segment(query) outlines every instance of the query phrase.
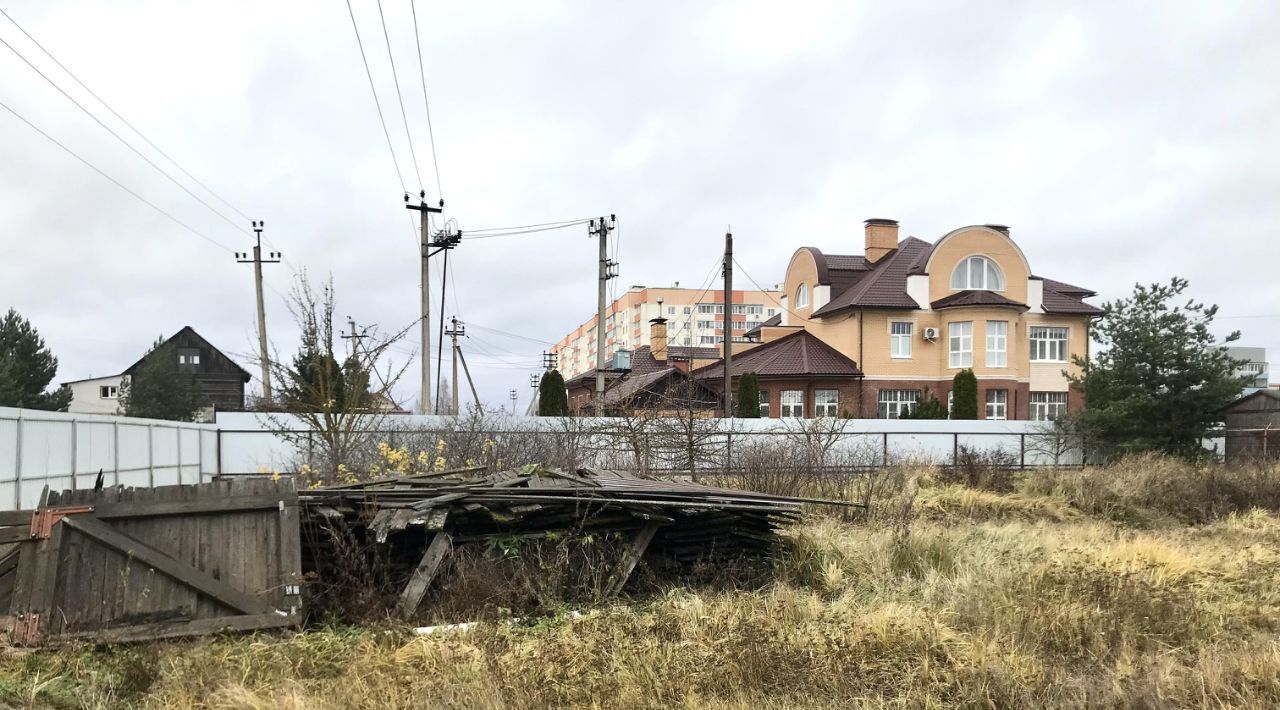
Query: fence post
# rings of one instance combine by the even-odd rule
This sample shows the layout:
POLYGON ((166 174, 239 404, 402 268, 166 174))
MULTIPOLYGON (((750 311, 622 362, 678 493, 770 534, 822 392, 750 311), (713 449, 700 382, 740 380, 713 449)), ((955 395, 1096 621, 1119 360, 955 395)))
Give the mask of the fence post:
POLYGON ((153 425, 149 423, 147 427, 148 459, 148 469, 149 487, 155 487, 154 472, 154 455, 153 432, 153 425))
POLYGON ((22 413, 20 410, 16 420, 16 425, 14 483, 14 510, 21 510, 22 458, 23 422, 22 413))
POLYGON ((958 432, 953 432, 953 454, 952 467, 958 466, 958 432))
POLYGON ((182 477, 183 473, 182 468, 183 464, 182 453, 182 446, 183 430, 181 426, 175 426, 176 436, 177 436, 176 447, 177 469, 177 482, 180 486, 183 482, 182 477))
POLYGON ((70 464, 71 482, 71 490, 77 490, 78 450, 78 422, 74 419, 70 421, 71 427, 71 460, 70 464))
POLYGON ((113 420, 112 424, 113 438, 112 444, 113 462, 113 473, 114 485, 119 486, 120 459, 119 455, 120 449, 119 424, 118 420, 113 420))
POLYGON ((1025 470, 1026 466, 1025 456, 1026 452, 1026 434, 1025 431, 1020 434, 1020 469, 1025 470))
POLYGON ((883 438, 882 455, 882 466, 887 467, 889 464, 888 458, 889 454, 889 448, 888 443, 889 433, 886 431, 882 433, 883 438))

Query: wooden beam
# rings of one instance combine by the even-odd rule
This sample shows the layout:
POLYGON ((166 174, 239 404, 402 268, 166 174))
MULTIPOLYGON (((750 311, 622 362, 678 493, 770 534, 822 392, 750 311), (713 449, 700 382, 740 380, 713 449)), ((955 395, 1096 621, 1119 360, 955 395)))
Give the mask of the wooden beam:
POLYGON ((172 500, 107 503, 94 505, 93 515, 99 519, 124 517, 139 518, 226 512, 235 512, 278 508, 283 496, 272 494, 268 495, 246 495, 172 500))
POLYGON ((606 591, 606 596, 612 596, 621 592, 635 567, 643 556, 661 524, 656 521, 650 521, 637 534, 632 543, 627 549, 613 580, 606 591))
POLYGON ((59 635, 57 639, 74 640, 89 640, 99 643, 114 643, 144 641, 236 631, 251 631, 299 625, 300 615, 290 615, 273 613, 246 615, 135 625, 59 635))
POLYGON ((28 542, 32 540, 29 525, 0 528, 0 544, 7 544, 23 542, 28 542))
POLYGON ((189 564, 177 560, 165 553, 120 532, 100 521, 88 516, 68 516, 62 522, 85 535, 185 584, 226 606, 251 615, 265 614, 272 611, 272 607, 252 595, 234 588, 189 564))
POLYGON ((406 619, 411 617, 417 610, 420 603, 445 556, 452 547, 452 537, 448 532, 440 531, 435 534, 413 574, 400 596, 396 609, 397 615, 406 619))

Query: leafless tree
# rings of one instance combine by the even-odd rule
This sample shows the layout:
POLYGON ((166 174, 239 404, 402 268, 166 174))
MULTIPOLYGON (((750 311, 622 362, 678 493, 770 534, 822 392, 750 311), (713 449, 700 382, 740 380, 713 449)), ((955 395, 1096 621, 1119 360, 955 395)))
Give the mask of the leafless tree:
POLYGON ((304 271, 298 275, 288 299, 290 312, 303 335, 298 351, 287 362, 277 355, 270 370, 278 385, 278 396, 266 417, 274 433, 295 446, 319 480, 333 480, 342 468, 357 471, 363 469, 372 453, 377 432, 385 428, 387 413, 398 409, 392 390, 408 364, 391 363, 387 352, 412 327, 384 336, 375 325, 367 328, 341 363, 335 347, 335 294, 331 277, 316 291, 304 271))

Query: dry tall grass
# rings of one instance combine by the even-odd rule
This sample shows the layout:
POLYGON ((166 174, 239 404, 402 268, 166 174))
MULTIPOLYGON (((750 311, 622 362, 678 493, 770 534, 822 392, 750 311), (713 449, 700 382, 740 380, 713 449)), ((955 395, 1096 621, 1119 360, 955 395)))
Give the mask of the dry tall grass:
MULTIPOLYGON (((872 514, 855 521, 819 515, 790 531, 791 548, 777 563, 775 580, 761 590, 672 589, 622 607, 603 607, 580 618, 548 617, 524 624, 485 623, 469 631, 415 637, 404 628, 323 629, 290 636, 241 637, 99 650, 84 647, 9 656, 0 664, 0 704, 43 707, 412 708, 698 707, 703 708, 966 707, 1231 707, 1280 707, 1280 515, 1219 494, 1219 485, 1189 479, 1204 471, 1158 460, 1139 460, 1105 470, 1032 476, 1007 495, 943 484, 928 470, 904 470, 872 514), (1197 491, 1216 502, 1187 500, 1197 491), (1138 481, 1149 481, 1153 490, 1135 490, 1138 481)), ((1275 471, 1216 471, 1218 481, 1276 480, 1275 471)), ((1258 502, 1271 506, 1264 484, 1258 502)))

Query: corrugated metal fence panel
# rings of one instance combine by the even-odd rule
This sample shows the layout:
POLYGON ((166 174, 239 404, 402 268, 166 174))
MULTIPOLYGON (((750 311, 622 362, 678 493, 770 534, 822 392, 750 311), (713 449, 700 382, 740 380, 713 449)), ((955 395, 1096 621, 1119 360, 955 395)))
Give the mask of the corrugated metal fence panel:
POLYGON ((92 488, 101 469, 105 485, 148 486, 197 483, 210 480, 217 474, 217 426, 213 425, 127 418, 103 415, 72 414, 0 407, 0 510, 29 509, 39 505, 41 492, 46 485, 52 490, 92 488))

